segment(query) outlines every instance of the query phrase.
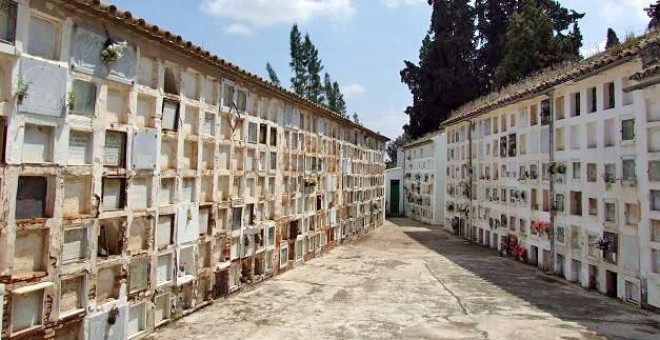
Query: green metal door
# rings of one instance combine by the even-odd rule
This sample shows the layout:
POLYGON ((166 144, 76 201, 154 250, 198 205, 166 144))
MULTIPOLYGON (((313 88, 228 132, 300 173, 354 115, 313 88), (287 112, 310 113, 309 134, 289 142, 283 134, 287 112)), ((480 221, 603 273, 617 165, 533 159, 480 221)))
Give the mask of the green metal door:
POLYGON ((399 204, 400 198, 399 199, 400 191, 400 181, 398 180, 392 180, 391 182, 390 199, 390 214, 396 216, 400 214, 399 208, 399 204))

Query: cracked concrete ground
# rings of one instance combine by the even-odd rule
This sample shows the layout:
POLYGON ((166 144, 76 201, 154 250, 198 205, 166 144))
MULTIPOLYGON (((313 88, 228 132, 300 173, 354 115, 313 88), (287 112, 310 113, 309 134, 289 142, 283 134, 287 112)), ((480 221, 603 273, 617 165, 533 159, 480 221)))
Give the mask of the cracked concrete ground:
POLYGON ((152 339, 410 339, 660 339, 660 316, 540 274, 535 269, 498 256, 491 250, 475 245, 467 245, 436 227, 404 219, 391 219, 382 227, 357 242, 336 248, 331 252, 296 269, 265 282, 253 290, 230 297, 167 326, 150 335, 152 339))

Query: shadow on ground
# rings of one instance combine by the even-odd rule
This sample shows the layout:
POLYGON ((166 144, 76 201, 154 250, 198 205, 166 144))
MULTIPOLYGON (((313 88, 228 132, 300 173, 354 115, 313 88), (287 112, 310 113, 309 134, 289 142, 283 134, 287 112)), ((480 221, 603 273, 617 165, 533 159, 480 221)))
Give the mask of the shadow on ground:
POLYGON ((658 315, 584 289, 579 286, 553 278, 539 272, 533 267, 505 258, 499 257, 496 251, 476 244, 466 243, 450 234, 438 226, 427 225, 402 218, 392 218, 388 220, 403 229, 403 233, 413 240, 472 273, 474 277, 454 277, 452 272, 439 266, 434 269, 436 278, 449 288, 454 290, 454 295, 467 311, 477 313, 490 309, 496 312, 501 301, 489 301, 488 285, 484 285, 483 280, 501 289, 540 310, 562 320, 577 323, 597 335, 613 339, 660 338, 660 316, 658 315))

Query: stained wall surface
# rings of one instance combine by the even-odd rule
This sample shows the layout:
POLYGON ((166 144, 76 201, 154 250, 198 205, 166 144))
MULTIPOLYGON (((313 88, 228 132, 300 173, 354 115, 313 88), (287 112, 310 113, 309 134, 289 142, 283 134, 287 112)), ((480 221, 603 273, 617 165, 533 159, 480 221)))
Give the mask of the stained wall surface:
POLYGON ((57 339, 123 339, 139 336, 244 287, 300 265, 383 224, 384 213, 384 137, 230 65, 175 36, 126 13, 88 1, 0 0, 0 17, 7 21, 8 32, 0 37, 0 117, 2 137, 0 259, 1 338, 50 337, 57 339), (122 55, 107 54, 116 46, 122 55))

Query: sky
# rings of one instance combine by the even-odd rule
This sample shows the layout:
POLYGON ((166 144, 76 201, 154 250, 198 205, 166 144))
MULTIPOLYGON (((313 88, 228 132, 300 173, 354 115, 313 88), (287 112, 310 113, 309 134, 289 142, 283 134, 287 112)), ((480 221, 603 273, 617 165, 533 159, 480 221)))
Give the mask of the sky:
MULTIPOLYGON (((180 35, 227 60, 267 79, 266 63, 270 62, 284 86, 288 87, 291 74, 289 66, 289 34, 292 23, 297 22, 302 32, 308 32, 318 51, 326 71, 340 83, 350 114, 357 112, 362 123, 369 128, 393 139, 402 133, 402 126, 409 121, 403 110, 413 101, 405 84, 401 83, 399 74, 405 60, 417 62, 420 43, 429 27, 431 10, 426 0, 109 0, 116 6, 163 28, 180 35)), ((564 6, 587 14, 580 22, 584 40, 583 54, 590 54, 604 47, 607 28, 612 27, 622 40, 629 33, 642 34, 648 21, 643 9, 655 0, 559 0, 564 6)))

